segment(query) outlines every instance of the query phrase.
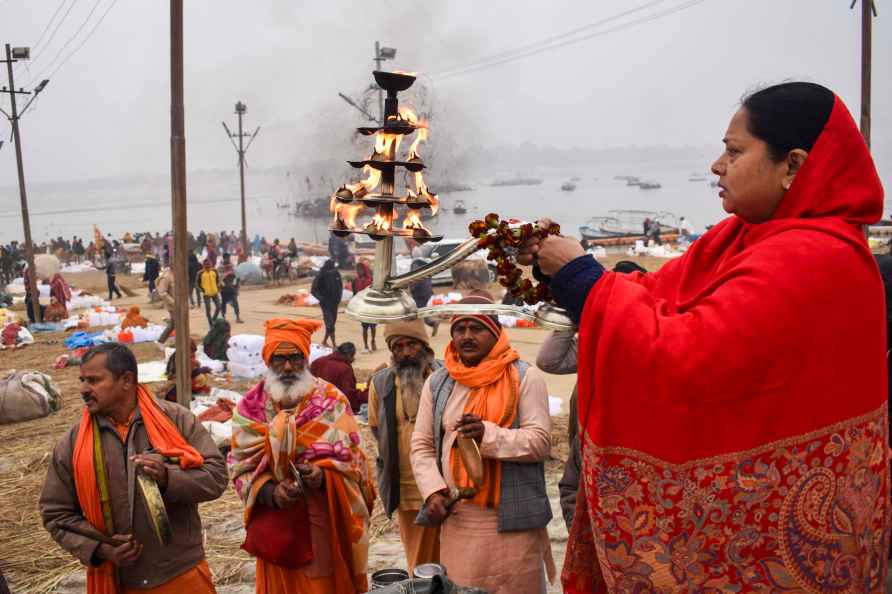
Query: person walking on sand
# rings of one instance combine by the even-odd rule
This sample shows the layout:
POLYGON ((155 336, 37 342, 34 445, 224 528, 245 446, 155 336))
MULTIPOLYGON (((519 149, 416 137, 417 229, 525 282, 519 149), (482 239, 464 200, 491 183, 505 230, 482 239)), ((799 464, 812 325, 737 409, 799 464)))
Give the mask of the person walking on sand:
POLYGON ((224 252, 222 262, 222 286, 220 290, 221 298, 221 315, 225 320, 227 304, 231 305, 236 318, 236 323, 244 323, 240 316, 238 297, 240 286, 240 280, 237 275, 235 267, 232 262, 230 253, 224 252))
MULTIPOLYGON (((357 274, 351 284, 351 288, 354 295, 372 285, 372 274, 369 266, 366 260, 362 259, 357 262, 355 270, 357 274)), ((377 350, 376 337, 376 331, 377 325, 373 323, 361 322, 364 350, 365 354, 377 350), (369 347, 369 334, 371 334, 371 350, 369 347)))
POLYGON ((105 246, 105 255, 106 263, 105 270, 107 279, 108 299, 111 302, 115 294, 119 300, 123 296, 116 283, 116 279, 118 264, 118 257, 106 241, 105 246))
POLYGON ((314 278, 311 288, 311 294, 319 301, 322 312, 325 329, 325 335, 322 342, 323 346, 329 344, 333 350, 337 348, 335 331, 339 305, 343 294, 343 280, 332 259, 327 259, 318 275, 314 278))
POLYGON ((199 274, 197 282, 202 293, 209 328, 220 314, 221 309, 220 290, 220 279, 218 271, 212 267, 212 262, 206 258, 203 264, 203 268, 199 274), (211 316, 211 303, 214 303, 214 312, 211 316))

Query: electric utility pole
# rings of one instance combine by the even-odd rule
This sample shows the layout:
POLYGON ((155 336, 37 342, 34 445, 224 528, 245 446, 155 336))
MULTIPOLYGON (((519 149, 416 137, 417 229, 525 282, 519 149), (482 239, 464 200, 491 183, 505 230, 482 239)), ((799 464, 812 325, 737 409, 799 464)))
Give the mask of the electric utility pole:
MULTIPOLYGON (((862 27, 861 88, 861 105, 860 128, 866 144, 870 149, 871 139, 871 81, 872 59, 872 19, 877 16, 876 6, 874 0, 861 0, 862 12, 862 27)), ((858 0, 853 0, 850 8, 854 8, 858 0)))
POLYGON ((13 63, 19 60, 26 60, 30 58, 30 49, 26 47, 11 48, 9 44, 5 44, 5 51, 6 60, 1 61, 6 63, 9 83, 9 88, 3 87, 0 92, 9 93, 11 102, 11 113, 3 112, 11 123, 17 163, 17 168, 25 245, 25 255, 29 272, 29 282, 26 290, 30 297, 32 308, 36 322, 42 322, 42 317, 39 299, 40 295, 37 285, 37 273, 34 261, 34 251, 32 239, 23 164, 19 124, 19 120, 40 92, 45 88, 49 81, 45 79, 34 89, 33 93, 22 89, 16 90, 14 82, 13 63), (19 115, 17 109, 16 94, 33 95, 19 115))
POLYGON ((245 185, 244 176, 245 154, 260 130, 259 126, 250 134, 243 133, 243 116, 246 112, 246 106, 243 102, 239 101, 235 105, 235 112, 238 117, 238 134, 231 133, 226 123, 222 122, 224 128, 239 156, 240 185, 241 205, 241 240, 243 253, 245 258, 249 256, 246 223, 245 185), (244 146, 244 140, 245 136, 249 138, 247 146, 244 146), (235 144, 233 138, 238 138, 238 145, 235 144))
POLYGON ((191 355, 188 294, 191 288, 188 283, 188 261, 185 129, 184 119, 183 20, 183 0, 170 0, 170 59, 171 95, 171 166, 172 212, 174 240, 174 257, 173 262, 175 302, 174 316, 176 353, 175 360, 177 400, 180 405, 189 408, 192 396, 191 383, 191 355))

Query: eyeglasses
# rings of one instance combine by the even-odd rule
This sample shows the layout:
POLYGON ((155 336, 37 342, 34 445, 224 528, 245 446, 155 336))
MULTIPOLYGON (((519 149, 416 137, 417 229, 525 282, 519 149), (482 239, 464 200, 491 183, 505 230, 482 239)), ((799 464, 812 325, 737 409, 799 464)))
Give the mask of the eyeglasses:
POLYGON ((292 367, 296 367, 304 363, 305 359, 303 355, 299 353, 289 355, 273 355, 270 359, 270 365, 276 367, 282 367, 286 362, 290 363, 292 367))

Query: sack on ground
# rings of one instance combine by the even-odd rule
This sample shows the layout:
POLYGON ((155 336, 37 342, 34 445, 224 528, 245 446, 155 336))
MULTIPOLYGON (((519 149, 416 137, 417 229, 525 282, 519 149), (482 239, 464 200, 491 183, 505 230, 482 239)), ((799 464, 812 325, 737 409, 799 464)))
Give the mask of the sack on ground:
POLYGON ((0 424, 4 424, 24 421, 44 417, 61 408, 61 394, 58 388, 49 376, 40 372, 31 370, 14 371, 4 378, 0 380, 0 424))

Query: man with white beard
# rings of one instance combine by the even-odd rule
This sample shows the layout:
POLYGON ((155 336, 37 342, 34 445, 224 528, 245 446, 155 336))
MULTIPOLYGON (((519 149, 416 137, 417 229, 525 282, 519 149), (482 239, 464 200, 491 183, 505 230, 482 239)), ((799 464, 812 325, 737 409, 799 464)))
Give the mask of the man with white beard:
POLYGON ((263 380, 242 398, 233 417, 233 434, 229 465, 235 488, 245 504, 246 540, 243 547, 257 558, 256 589, 257 594, 287 594, 358 593, 367 591, 368 528, 374 493, 358 427, 347 398, 334 385, 312 376, 307 367, 312 333, 322 326, 318 321, 277 319, 266 322, 266 334, 262 355, 269 369, 263 380))
POLYGON ((423 502, 414 477, 410 460, 411 440, 423 385, 428 376, 442 365, 435 360, 423 322, 416 320, 410 322, 391 323, 385 327, 385 340, 391 353, 391 366, 376 373, 370 382, 368 406, 370 427, 378 442, 377 476, 380 496, 388 518, 397 510, 400 535, 410 573, 416 565, 439 561, 439 528, 415 525, 414 521, 423 502))

